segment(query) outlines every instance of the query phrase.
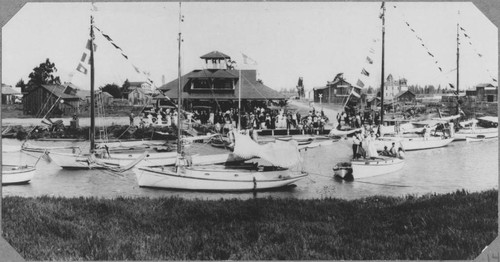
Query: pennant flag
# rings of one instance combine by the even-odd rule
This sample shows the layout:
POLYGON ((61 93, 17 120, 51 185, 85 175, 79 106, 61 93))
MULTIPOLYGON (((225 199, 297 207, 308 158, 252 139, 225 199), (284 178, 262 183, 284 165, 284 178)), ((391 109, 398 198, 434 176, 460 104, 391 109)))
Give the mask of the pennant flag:
POLYGON ((428 53, 429 55, 433 57, 435 56, 429 52, 428 53))
POLYGON ((122 56, 126 58, 127 59, 128 59, 128 55, 127 57, 126 55, 122 53, 122 56))
POLYGON ((91 10, 91 11, 95 11, 93 12, 98 11, 98 8, 96 7, 94 2, 91 2, 91 7, 92 5, 91 10))
POLYGON ((464 32, 464 36, 468 38, 471 38, 466 34, 464 32))
POLYGON ((376 51, 372 48, 370 48, 369 52, 372 53, 374 53, 376 51))
POLYGON ((478 56, 481 57, 483 57, 481 56, 483 55, 478 53, 478 56))
POLYGON ((361 73, 367 76, 369 76, 369 72, 367 71, 363 68, 361 73))
POLYGON ((491 79, 495 82, 497 82, 497 79, 493 78, 491 79))
POLYGON ((134 65, 132 65, 137 73, 141 73, 140 72, 139 68, 134 65))
POLYGON ((414 32, 416 31, 412 28, 410 28, 412 32, 414 32))
POLYGON ((411 25, 407 22, 405 22, 408 27, 411 25))
MULTIPOLYGON (((90 50, 91 41, 90 38, 87 42, 86 47, 86 49, 90 50)), ((96 52, 97 45, 94 43, 93 42, 94 52, 96 52)))
POLYGON ((454 84, 453 86, 450 82, 449 85, 451 88, 454 88, 454 84))
POLYGON ((383 1, 380 8, 383 9, 385 6, 385 2, 383 1))
POLYGON ((84 52, 82 55, 81 62, 84 63, 86 62, 87 55, 88 54, 84 52))
POLYGON ((257 65, 257 62, 253 59, 246 55, 242 53, 243 59, 243 63, 249 65, 257 65))
POLYGON ((111 42, 112 45, 116 48, 122 51, 123 51, 120 47, 115 44, 116 43, 111 42))
POLYGON ((80 62, 78 66, 76 69, 77 71, 83 73, 83 74, 87 74, 87 70, 88 71, 80 62))
POLYGON ((362 88, 364 87, 364 83, 359 79, 358 78, 357 85, 362 88))
POLYGON ((462 27, 459 28, 463 31, 464 31, 466 30, 462 27))
POLYGON ((102 33, 103 37, 105 37, 107 40, 112 42, 113 40, 106 34, 102 33))
POLYGON ((367 56, 366 58, 368 63, 371 64, 373 64, 373 60, 369 57, 367 56))
POLYGON ((442 72, 442 68, 440 67, 438 67, 441 72, 442 72))

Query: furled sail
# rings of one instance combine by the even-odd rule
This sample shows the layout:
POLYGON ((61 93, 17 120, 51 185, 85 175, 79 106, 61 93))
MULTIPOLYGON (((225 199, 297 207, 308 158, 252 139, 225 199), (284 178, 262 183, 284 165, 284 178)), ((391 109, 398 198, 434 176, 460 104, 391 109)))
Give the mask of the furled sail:
POLYGON ((302 161, 298 148, 298 144, 296 140, 286 141, 278 141, 261 145, 257 143, 248 136, 240 134, 235 132, 235 145, 233 153, 234 154, 240 157, 245 158, 259 157, 267 161, 276 166, 287 168, 292 167, 298 164, 302 161))

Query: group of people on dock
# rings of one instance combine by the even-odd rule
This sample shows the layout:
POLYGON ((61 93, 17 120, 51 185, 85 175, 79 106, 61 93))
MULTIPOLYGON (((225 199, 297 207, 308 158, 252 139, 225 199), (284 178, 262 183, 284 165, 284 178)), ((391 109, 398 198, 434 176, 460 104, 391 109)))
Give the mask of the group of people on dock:
POLYGON ((359 113, 355 113, 347 111, 342 111, 337 114, 336 118, 338 123, 337 128, 337 129, 341 130, 342 126, 351 126, 349 127, 359 128, 368 125, 373 126, 371 125, 376 125, 378 126, 380 122, 380 118, 378 112, 376 112, 374 117, 373 118, 371 113, 367 113, 363 114, 358 112, 359 113))

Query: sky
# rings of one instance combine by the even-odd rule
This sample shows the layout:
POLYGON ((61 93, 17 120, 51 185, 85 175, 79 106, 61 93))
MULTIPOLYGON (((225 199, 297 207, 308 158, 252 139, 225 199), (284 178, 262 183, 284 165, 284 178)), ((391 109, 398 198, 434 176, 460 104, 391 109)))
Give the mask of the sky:
MULTIPOLYGON (((356 84, 359 78, 366 86, 379 87, 381 80, 381 34, 380 3, 374 2, 224 2, 182 3, 183 22, 179 24, 179 3, 98 3, 96 11, 91 11, 91 3, 27 3, 2 29, 2 82, 14 86, 21 78, 27 83, 29 73, 47 58, 56 64, 57 72, 63 82, 69 81, 85 90, 89 88, 89 76, 75 71, 89 38, 90 13, 95 17, 95 25, 111 38, 128 56, 128 60, 100 34, 96 32, 97 49, 95 55, 96 86, 114 83, 121 86, 126 79, 130 81, 144 81, 148 76, 135 72, 133 65, 148 73, 156 86, 161 86, 163 78, 168 82, 177 78, 178 36, 179 28, 182 34, 182 74, 206 67, 200 56, 215 50, 222 52, 232 57, 241 69, 256 69, 259 77, 268 86, 277 90, 296 87, 299 76, 303 78, 306 89, 323 86, 341 72, 350 84, 356 84), (243 65, 242 53, 256 61, 257 65, 243 65), (362 68, 369 72, 369 77, 361 74, 362 68), (373 65, 367 62, 366 56, 373 60, 373 65)), ((445 87, 456 82, 456 39, 458 22, 470 38, 466 38, 461 31, 460 62, 460 88, 470 88, 480 83, 492 83, 498 72, 498 57, 497 28, 471 3, 447 2, 407 3, 387 2, 386 6, 385 75, 391 74, 396 78, 406 78, 409 85, 432 85, 445 87)))

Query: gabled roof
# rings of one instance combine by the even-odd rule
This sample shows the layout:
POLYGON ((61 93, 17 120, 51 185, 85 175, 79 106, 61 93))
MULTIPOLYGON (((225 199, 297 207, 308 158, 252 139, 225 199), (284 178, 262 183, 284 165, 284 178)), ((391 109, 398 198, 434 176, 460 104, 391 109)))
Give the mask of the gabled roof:
POLYGON ((56 96, 61 98, 62 99, 79 99, 79 97, 75 95, 69 94, 64 93, 66 89, 66 87, 61 85, 40 85, 40 86, 56 96))
POLYGON ((79 97, 81 99, 87 99, 85 98, 90 97, 90 90, 88 90, 76 89, 76 91, 75 95, 79 97))
POLYGON ((227 55, 221 52, 217 51, 213 51, 211 52, 200 57, 200 58, 205 59, 230 59, 230 56, 227 55))
POLYGON ((414 93, 409 90, 405 90, 407 91, 402 91, 398 93, 393 97, 396 98, 397 98, 408 92, 412 95, 415 96, 416 96, 414 93))
POLYGON ((203 70, 194 70, 189 76, 190 79, 198 78, 202 79, 205 78, 225 78, 238 79, 238 76, 233 74, 228 70, 220 69, 205 69, 203 70))
MULTIPOLYGON (((255 74, 255 70, 242 70, 241 93, 241 99, 266 99, 270 100, 277 99, 285 99, 285 96, 284 96, 275 90, 265 85, 260 83, 251 76, 255 74)), ((189 92, 188 94, 191 79, 198 74, 200 70, 195 70, 181 77, 183 88, 183 92, 182 94, 183 98, 192 99, 229 99, 233 100, 238 99, 238 95, 239 89, 237 84, 235 90, 229 90, 232 92, 216 92, 218 93, 210 92, 189 92)), ((159 88, 159 90, 163 90, 166 97, 178 99, 178 79, 176 79, 159 88)), ((223 74, 238 75, 238 70, 218 70, 227 72, 223 74)))

